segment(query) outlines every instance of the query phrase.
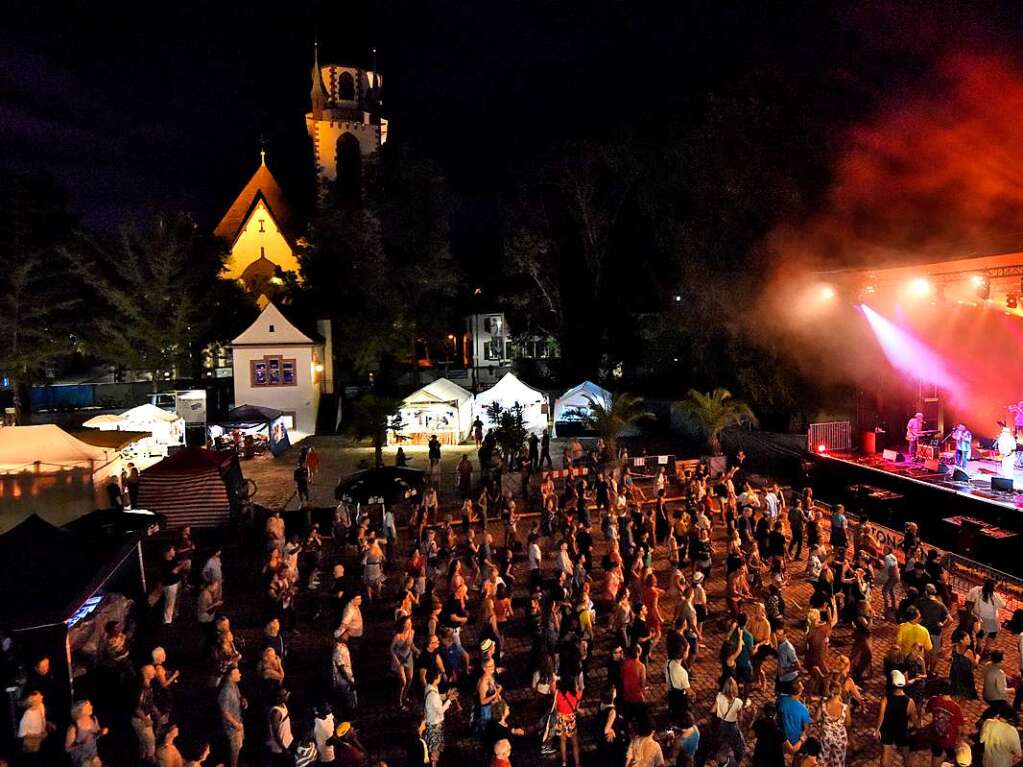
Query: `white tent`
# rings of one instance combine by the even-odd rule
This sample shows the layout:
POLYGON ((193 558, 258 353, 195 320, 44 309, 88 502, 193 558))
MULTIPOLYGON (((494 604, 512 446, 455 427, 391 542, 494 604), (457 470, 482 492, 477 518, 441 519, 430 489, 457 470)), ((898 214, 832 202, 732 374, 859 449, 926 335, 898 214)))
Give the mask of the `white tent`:
POLYGON ((56 424, 0 427, 0 528, 15 524, 30 513, 37 513, 54 522, 62 524, 79 515, 107 505, 105 487, 111 477, 118 477, 124 464, 117 448, 91 445, 66 432, 56 424))
POLYGON ((603 403, 611 403, 611 393, 588 380, 584 382, 566 392, 556 400, 554 407, 554 433, 556 437, 559 423, 564 427, 569 426, 569 431, 577 431, 580 427, 584 415, 589 412, 593 402, 603 403))
POLYGON ((507 374, 491 388, 477 395, 475 399, 473 410, 483 423, 485 429, 494 426, 487 415, 487 408, 496 401, 506 410, 517 404, 523 407, 523 422, 526 429, 531 432, 540 432, 548 427, 548 399, 544 393, 525 384, 511 373, 507 374))
POLYGON ((473 419, 472 394, 446 378, 440 378, 414 392, 404 399, 398 411, 403 423, 403 428, 396 437, 392 431, 388 431, 389 441, 409 441, 414 444, 426 444, 434 433, 442 444, 459 444, 468 437, 473 419))
POLYGON ((143 453, 167 456, 169 447, 185 444, 185 420, 174 412, 167 411, 147 403, 124 412, 120 415, 124 420, 123 430, 140 431, 148 432, 152 435, 150 439, 144 440, 138 444, 138 450, 143 453))
POLYGON ((127 429, 126 423, 123 416, 114 414, 101 414, 91 418, 83 423, 83 427, 105 431, 127 429))

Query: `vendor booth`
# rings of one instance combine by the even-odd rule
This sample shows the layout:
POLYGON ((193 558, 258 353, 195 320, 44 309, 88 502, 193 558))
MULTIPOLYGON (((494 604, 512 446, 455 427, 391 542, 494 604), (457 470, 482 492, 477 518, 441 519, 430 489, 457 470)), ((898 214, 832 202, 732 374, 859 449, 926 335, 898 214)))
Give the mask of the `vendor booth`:
POLYGON ((0 427, 0 530, 10 528, 32 514, 38 514, 50 522, 61 524, 95 509, 108 507, 109 503, 106 486, 117 479, 125 465, 119 447, 92 445, 79 439, 53 424, 0 427))
POLYGON ((151 404, 147 403, 118 414, 100 414, 82 423, 85 428, 112 431, 147 432, 148 437, 133 444, 132 448, 136 456, 165 457, 170 449, 185 444, 185 420, 174 412, 168 411, 151 404))
POLYGON ((612 400, 610 392, 589 381, 585 381, 577 386, 568 390, 555 401, 553 416, 554 424, 554 437, 560 437, 577 436, 587 431, 585 420, 595 402, 607 406, 612 400))
POLYGON ((0 623, 12 631, 16 645, 25 658, 50 657, 53 686, 45 692, 47 708, 54 712, 66 712, 72 699, 86 692, 79 682, 96 667, 99 637, 106 620, 125 622, 135 602, 146 595, 140 543, 147 534, 148 523, 120 526, 114 531, 106 524, 92 524, 89 515, 83 516, 72 529, 57 527, 34 514, 0 536, 0 561, 6 563, 0 572, 0 589, 5 597, 0 603, 0 623))
POLYGON ((164 515, 168 529, 183 526, 204 527, 227 525, 238 505, 237 493, 243 481, 236 452, 217 452, 195 447, 186 447, 178 450, 165 459, 141 473, 137 507, 164 515))
POLYGON ((475 397, 473 407, 474 415, 479 417, 487 430, 495 425, 490 420, 486 409, 495 401, 505 409, 510 409, 517 404, 522 407, 523 424, 528 432, 541 432, 547 428, 549 407, 547 397, 544 393, 523 383, 513 373, 507 373, 496 385, 475 397))
POLYGON ((228 412, 225 419, 209 427, 210 436, 213 440, 228 443, 245 455, 252 455, 249 451, 250 445, 256 453, 267 449, 276 457, 286 450, 290 445, 286 422, 286 413, 272 408, 245 404, 234 408, 228 412))
POLYGON ((388 431, 389 443, 427 444, 432 435, 436 435, 441 444, 458 445, 469 436, 473 419, 472 394, 446 378, 440 378, 414 392, 403 400, 398 411, 404 427, 398 432, 388 431))

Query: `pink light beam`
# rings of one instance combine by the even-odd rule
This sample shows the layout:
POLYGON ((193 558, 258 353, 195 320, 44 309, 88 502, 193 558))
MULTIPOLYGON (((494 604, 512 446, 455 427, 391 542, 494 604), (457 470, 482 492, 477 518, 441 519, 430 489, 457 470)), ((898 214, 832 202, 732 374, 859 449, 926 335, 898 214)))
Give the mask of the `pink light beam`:
POLYGON ((926 381, 935 384, 957 399, 961 398, 965 393, 962 380, 950 371, 944 359, 930 347, 915 337, 912 333, 889 320, 865 304, 860 304, 858 308, 864 316, 878 341, 885 356, 893 367, 915 379, 926 381))

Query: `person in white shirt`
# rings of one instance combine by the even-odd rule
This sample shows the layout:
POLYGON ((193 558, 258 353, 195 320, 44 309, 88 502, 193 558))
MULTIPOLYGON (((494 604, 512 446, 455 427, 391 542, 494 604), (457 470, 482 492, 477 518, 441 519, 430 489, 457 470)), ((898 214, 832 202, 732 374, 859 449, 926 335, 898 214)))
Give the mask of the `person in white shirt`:
POLYGON ((314 717, 313 736, 315 741, 319 763, 333 763, 335 759, 335 753, 332 739, 335 731, 335 717, 326 704, 320 704, 316 707, 314 717))
POLYGON ((458 695, 457 689, 451 688, 442 696, 437 686, 440 676, 439 669, 432 668, 427 671, 427 685, 425 691, 425 713, 426 729, 424 735, 429 751, 431 765, 436 766, 444 749, 445 742, 443 726, 446 713, 458 695))
POLYGON ((362 594, 355 594, 345 607, 343 612, 340 626, 337 632, 347 634, 349 648, 357 654, 358 646, 361 640, 364 629, 363 617, 361 612, 362 594))
POLYGON ((637 734, 630 742, 626 756, 626 766, 631 767, 664 767, 666 763, 664 758, 662 749, 653 736, 654 728, 647 715, 637 724, 637 734))
POLYGON ((674 721, 678 721, 688 709, 688 696, 690 688, 690 682, 688 673, 682 662, 681 657, 675 657, 668 660, 665 666, 665 678, 667 686, 667 691, 669 710, 674 721))
POLYGON ((535 533, 530 533, 527 551, 529 582, 530 591, 534 591, 542 585, 542 553, 539 543, 539 535, 535 533))
POLYGON ((574 575, 574 567, 568 552, 568 545, 567 541, 562 541, 560 545, 557 561, 557 568, 560 572, 564 572, 569 579, 574 575))
POLYGON ((39 752, 50 728, 46 718, 46 711, 42 693, 33 690, 27 697, 25 701, 26 708, 19 722, 17 737, 22 740, 22 748, 25 753, 34 754, 39 752))

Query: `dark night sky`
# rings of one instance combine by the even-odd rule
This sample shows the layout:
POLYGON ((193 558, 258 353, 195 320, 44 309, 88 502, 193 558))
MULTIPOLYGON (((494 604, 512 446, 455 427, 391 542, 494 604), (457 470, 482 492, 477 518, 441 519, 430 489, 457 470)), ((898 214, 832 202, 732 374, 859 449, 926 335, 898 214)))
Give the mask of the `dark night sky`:
POLYGON ((270 166, 300 207, 308 186, 310 155, 302 118, 307 107, 312 34, 317 30, 324 60, 368 64, 368 46, 378 45, 394 139, 410 141, 446 167, 458 202, 454 232, 456 252, 489 238, 508 170, 561 138, 613 130, 625 122, 653 122, 690 114, 701 95, 751 70, 776 69, 798 89, 808 108, 843 118, 843 108, 859 110, 925 67, 933 51, 968 37, 1011 41, 1014 34, 994 3, 983 6, 967 21, 955 9, 936 13, 931 4, 791 2, 703 2, 639 3, 622 0, 528 0, 494 3, 435 0, 411 3, 387 0, 367 3, 181 3, 157 7, 135 3, 21 3, 18 12, 7 10, 0 38, 0 163, 11 168, 49 171, 67 191, 87 224, 102 228, 151 210, 177 208, 191 211, 211 227, 257 164, 259 136, 268 139, 270 166), (852 106, 832 103, 828 82, 841 81, 863 100, 852 106))

